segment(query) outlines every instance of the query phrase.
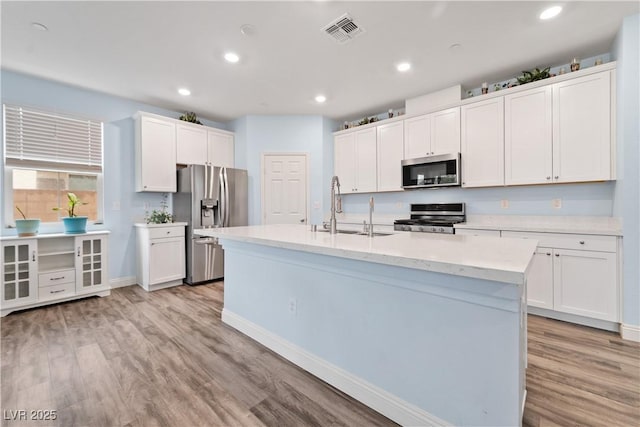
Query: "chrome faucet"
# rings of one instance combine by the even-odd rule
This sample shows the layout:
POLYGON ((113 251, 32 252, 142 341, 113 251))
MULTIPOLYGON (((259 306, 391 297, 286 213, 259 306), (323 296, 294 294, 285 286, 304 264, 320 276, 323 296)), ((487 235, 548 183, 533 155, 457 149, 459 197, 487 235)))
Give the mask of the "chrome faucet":
POLYGON ((371 196, 369 202, 369 220, 368 235, 369 237, 373 237, 373 227, 372 216, 374 208, 374 198, 375 197, 371 196))
POLYGON ((336 214, 336 198, 335 191, 336 185, 338 190, 338 196, 340 196, 340 184, 338 176, 333 176, 331 180, 331 206, 330 229, 330 234, 337 234, 337 222, 335 214, 336 214))

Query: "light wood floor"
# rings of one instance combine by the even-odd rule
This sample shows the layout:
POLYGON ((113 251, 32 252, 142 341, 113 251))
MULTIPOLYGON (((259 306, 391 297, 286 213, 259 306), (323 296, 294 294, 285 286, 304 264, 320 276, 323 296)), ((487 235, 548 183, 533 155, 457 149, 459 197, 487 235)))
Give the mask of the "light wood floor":
MULTIPOLYGON (((231 426, 235 425, 280 426, 386 426, 394 423, 286 361, 250 339, 221 323, 222 281, 208 285, 193 287, 184 286, 148 293, 136 286, 113 290, 110 297, 89 299, 11 314, 1 320, 1 372, 3 425, 116 426, 231 426), (56 409, 58 419, 54 422, 15 422, 6 420, 6 410, 56 409)), ((640 425, 640 345, 621 340, 614 334, 545 319, 529 316, 529 367, 527 375, 528 396, 524 420, 526 426, 640 425)))

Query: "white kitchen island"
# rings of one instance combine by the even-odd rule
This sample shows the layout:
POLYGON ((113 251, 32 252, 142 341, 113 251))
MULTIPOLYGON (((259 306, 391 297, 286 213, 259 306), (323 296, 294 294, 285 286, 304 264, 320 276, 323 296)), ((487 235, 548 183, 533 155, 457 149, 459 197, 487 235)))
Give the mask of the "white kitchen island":
POLYGON ((341 390, 399 423, 406 425, 521 425, 525 393, 526 340, 526 276, 537 242, 529 240, 419 233, 401 233, 373 237, 310 231, 307 225, 271 225, 202 230, 200 234, 219 238, 225 250, 225 281, 223 321, 341 390))

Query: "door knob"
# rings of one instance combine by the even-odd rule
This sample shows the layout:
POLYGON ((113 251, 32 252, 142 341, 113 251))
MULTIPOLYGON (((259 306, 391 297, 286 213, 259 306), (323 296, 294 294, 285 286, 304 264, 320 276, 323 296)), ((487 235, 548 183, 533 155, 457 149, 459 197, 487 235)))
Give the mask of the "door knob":
POLYGON ((303 223, 305 222, 305 219, 301 219, 300 222, 303 223))

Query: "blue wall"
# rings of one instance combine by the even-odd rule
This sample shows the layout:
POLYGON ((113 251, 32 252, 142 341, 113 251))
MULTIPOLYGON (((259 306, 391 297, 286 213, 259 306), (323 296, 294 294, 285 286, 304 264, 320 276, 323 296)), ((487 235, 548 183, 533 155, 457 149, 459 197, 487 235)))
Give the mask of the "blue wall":
POLYGON ((614 44, 613 55, 618 62, 617 69, 617 126, 618 172, 619 181, 615 196, 614 215, 622 217, 624 238, 623 243, 623 324, 640 326, 640 174, 639 170, 640 158, 640 15, 625 17, 614 44))
MULTIPOLYGON (((1 70, 1 93, 2 103, 22 105, 63 112, 100 120, 104 122, 104 225, 89 226, 91 230, 110 230, 109 274, 111 279, 130 277, 136 275, 135 235, 133 223, 143 221, 146 203, 151 209, 159 209, 162 198, 162 193, 135 193, 134 188, 135 177, 134 160, 134 122, 132 118, 136 111, 144 111, 176 118, 182 113, 166 110, 126 99, 62 84, 8 71, 1 70), (120 202, 120 210, 111 209, 116 201, 120 202)), ((15 229, 6 229, 4 202, 3 198, 0 213, 2 235, 15 235, 15 229)), ((43 233, 64 231, 61 223, 40 227, 43 233)), ((201 120, 205 125, 225 129, 225 125, 205 120, 201 120)), ((4 162, 0 166, 0 176, 4 177, 4 162)))
POLYGON ((258 116, 250 115, 231 122, 230 129, 236 133, 235 140, 236 167, 247 169, 249 174, 249 225, 262 224, 261 189, 261 157, 263 153, 304 153, 308 154, 309 198, 309 223, 321 223, 324 200, 328 200, 323 189, 329 181, 326 175, 332 168, 333 143, 332 130, 336 124, 320 116, 258 116))

